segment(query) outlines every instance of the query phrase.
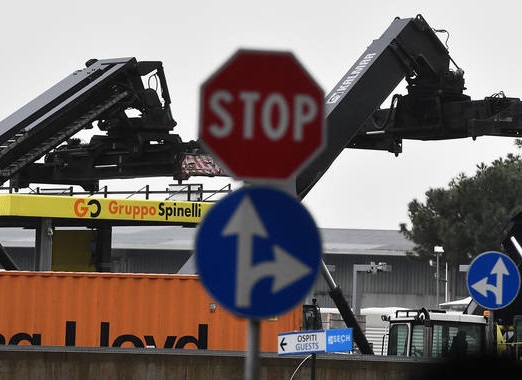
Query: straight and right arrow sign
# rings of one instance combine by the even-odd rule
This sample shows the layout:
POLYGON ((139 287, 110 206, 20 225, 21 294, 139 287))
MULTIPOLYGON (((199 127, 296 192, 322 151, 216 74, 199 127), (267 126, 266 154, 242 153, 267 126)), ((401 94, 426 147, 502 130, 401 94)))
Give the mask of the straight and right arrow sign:
POLYGON ((487 309, 494 310, 503 308, 509 305, 517 297, 520 287, 520 274, 516 265, 510 257, 500 252, 491 251, 482 253, 474 259, 470 265, 467 277, 467 282, 468 290, 471 296, 478 304, 487 309))
POLYGON ((206 289, 220 305, 239 316, 260 319, 267 318, 285 313, 302 301, 312 288, 318 274, 322 251, 321 238, 312 216, 298 200, 283 191, 257 186, 248 186, 232 192, 211 208, 200 225, 197 233, 195 249, 197 271, 206 289))

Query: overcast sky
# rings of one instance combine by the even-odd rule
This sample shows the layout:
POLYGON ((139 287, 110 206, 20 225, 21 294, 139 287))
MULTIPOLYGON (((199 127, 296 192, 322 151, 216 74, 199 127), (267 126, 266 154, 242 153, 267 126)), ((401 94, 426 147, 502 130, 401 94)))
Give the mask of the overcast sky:
MULTIPOLYGON (((379 38, 395 17, 407 18, 422 14, 432 28, 448 30, 450 55, 465 72, 467 92, 476 101, 503 90, 508 97, 522 97, 521 39, 519 3, 514 1, 489 2, 463 1, 343 1, 296 1, 266 0, 254 2, 235 0, 204 1, 150 0, 145 1, 127 0, 116 1, 104 0, 79 1, 73 0, 19 1, 4 5, 0 27, 2 38, 2 59, 0 63, 0 119, 4 118, 75 70, 83 67, 86 60, 133 56, 140 60, 163 60, 172 100, 172 110, 178 125, 175 131, 184 140, 197 139, 199 86, 240 47, 291 51, 328 94, 373 40, 379 38)), ((414 199, 424 200, 424 194, 429 188, 444 187, 461 172, 473 175, 479 162, 488 163, 516 150, 513 138, 480 137, 475 142, 470 139, 433 142, 404 141, 403 152, 399 157, 379 151, 345 150, 303 201, 321 228, 342 228, 397 229, 400 222, 409 222, 406 205, 414 199)), ((160 191, 174 181, 170 178, 137 180, 131 182, 135 188, 150 183, 160 191)), ((205 180, 205 188, 216 188, 229 180, 221 179, 205 180)), ((193 178, 190 182, 202 182, 202 178, 193 178)), ((396 92, 404 93, 400 85, 396 92)))

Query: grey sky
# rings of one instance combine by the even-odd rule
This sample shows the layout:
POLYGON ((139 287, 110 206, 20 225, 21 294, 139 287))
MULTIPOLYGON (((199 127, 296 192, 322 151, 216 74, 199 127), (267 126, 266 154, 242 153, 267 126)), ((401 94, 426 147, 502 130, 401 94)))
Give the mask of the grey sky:
MULTIPOLYGON (((140 60, 162 60, 165 68, 172 100, 172 110, 178 125, 175 130, 184 140, 197 139, 199 87, 217 68, 239 48, 254 48, 292 51, 327 94, 373 40, 380 36, 396 16, 411 17, 421 13, 433 28, 449 30, 449 46, 452 57, 465 72, 467 92, 473 99, 481 99, 500 91, 511 97, 522 97, 522 70, 520 66, 520 26, 518 1, 479 3, 473 0, 427 2, 398 0, 390 2, 368 0, 363 2, 331 1, 266 1, 253 2, 234 0, 202 1, 150 0, 101 1, 50 0, 43 2, 11 2, 4 8, 0 25, 2 41, 0 120, 4 118, 76 69, 82 68, 87 59, 133 56, 140 60)), ((444 186, 461 171, 473 176, 476 164, 493 160, 516 150, 511 138, 482 137, 473 142, 469 139, 437 142, 404 141, 403 152, 398 158, 387 152, 346 150, 304 200, 319 227, 397 229, 400 222, 407 222, 407 204, 414 198, 423 200, 427 188, 444 186)), ((173 182, 171 178, 133 180, 129 186, 137 187, 149 183, 160 189, 173 182)), ((194 179, 190 182, 205 182, 207 188, 218 187, 229 179, 194 179)))

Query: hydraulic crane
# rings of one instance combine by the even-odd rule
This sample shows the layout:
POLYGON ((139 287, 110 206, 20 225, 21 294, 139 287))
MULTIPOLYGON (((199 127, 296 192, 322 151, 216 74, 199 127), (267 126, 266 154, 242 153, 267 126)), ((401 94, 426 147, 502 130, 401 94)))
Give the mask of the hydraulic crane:
POLYGON ((328 169, 338 155, 346 148, 385 150, 397 155, 401 153, 403 139, 422 140, 440 140, 484 136, 497 136, 518 137, 521 132, 522 105, 519 98, 508 98, 500 91, 481 100, 472 100, 465 93, 464 70, 456 64, 434 30, 420 14, 413 18, 395 18, 386 31, 372 43, 325 98, 326 119, 328 127, 328 148, 309 165, 298 174, 295 191, 302 199, 328 169), (404 95, 394 94, 390 108, 379 108, 402 80, 406 80, 408 93, 404 95))
MULTIPOLYGON (((472 100, 465 93, 464 72, 450 56, 448 50, 421 15, 411 18, 395 18, 386 31, 372 43, 325 98, 328 147, 298 174, 296 181, 296 193, 302 200, 319 180, 342 151, 346 148, 385 150, 397 155, 402 152, 403 139, 424 140, 438 140, 470 137, 474 139, 482 135, 518 137, 522 131, 521 116, 522 105, 519 98, 508 98, 501 92, 480 100, 472 100), (407 82, 407 95, 393 95, 390 108, 380 109, 381 105, 403 79, 407 82)), ((373 353, 340 289, 335 283, 323 262, 323 273, 330 288, 330 294, 348 327, 354 326, 354 340, 362 353, 373 353)))
POLYGON ((178 180, 188 179, 191 175, 224 176, 224 172, 211 157, 203 152, 196 141, 183 142, 179 136, 170 132, 177 126, 170 109, 170 97, 162 63, 158 61, 138 61, 134 58, 94 60, 87 61, 86 67, 73 73, 8 117, 0 122, 0 182, 11 181, 11 187, 18 188, 26 187, 31 183, 44 183, 78 185, 89 191, 98 191, 99 179, 131 178, 157 176, 171 176, 178 180), (88 143, 83 143, 73 136, 82 129, 92 129, 94 123, 104 134, 95 134, 88 143), (44 162, 35 162, 43 157, 44 162))

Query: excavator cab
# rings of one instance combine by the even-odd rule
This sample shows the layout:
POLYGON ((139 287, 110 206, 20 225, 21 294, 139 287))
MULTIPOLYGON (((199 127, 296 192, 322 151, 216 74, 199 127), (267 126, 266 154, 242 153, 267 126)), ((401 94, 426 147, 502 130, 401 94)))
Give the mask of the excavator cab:
POLYGON ((423 308, 418 310, 397 310, 394 315, 382 317, 390 323, 387 346, 387 355, 392 356, 424 357, 437 358, 452 358, 477 355, 485 353, 485 343, 486 319, 480 316, 466 315, 438 310, 428 310, 423 308))

